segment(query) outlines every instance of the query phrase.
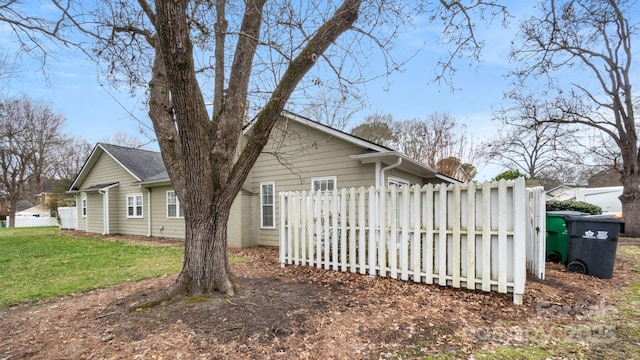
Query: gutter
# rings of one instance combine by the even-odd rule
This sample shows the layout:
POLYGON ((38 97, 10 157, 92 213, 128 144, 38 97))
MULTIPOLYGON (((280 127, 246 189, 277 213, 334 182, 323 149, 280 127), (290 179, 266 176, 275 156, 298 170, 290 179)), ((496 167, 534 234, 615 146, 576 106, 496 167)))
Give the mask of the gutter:
MULTIPOLYGON (((152 221, 151 192, 151 188, 143 188, 147 190, 148 209, 147 211, 148 217, 147 215, 148 221, 148 228, 147 237, 151 237, 152 235, 152 221)), ((142 185, 138 185, 142 190, 142 185)))

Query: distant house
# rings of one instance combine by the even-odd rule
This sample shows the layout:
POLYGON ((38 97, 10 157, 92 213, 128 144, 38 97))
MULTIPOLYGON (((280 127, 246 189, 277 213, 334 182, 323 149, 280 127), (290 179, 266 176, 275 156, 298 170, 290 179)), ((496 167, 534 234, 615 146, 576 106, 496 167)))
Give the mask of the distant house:
MULTIPOLYGON (((389 148, 378 145, 289 112, 284 112, 269 141, 250 173, 232 206, 228 229, 229 247, 260 245, 278 246, 279 238, 279 209, 277 193, 281 191, 328 190, 348 187, 459 182, 389 148)), ((179 201, 173 189, 160 154, 156 152, 98 143, 68 190, 75 194, 78 213, 78 230, 92 233, 141 235, 157 237, 184 238, 185 228, 179 201)), ((252 123, 244 128, 243 144, 252 130, 252 123)))
POLYGON ((566 200, 575 199, 577 189, 582 188, 577 186, 573 185, 562 184, 546 191, 546 200, 553 200, 562 201, 566 200))
POLYGON ((546 196, 547 200, 555 200, 559 201, 572 200, 581 201, 596 205, 601 208, 603 213, 622 213, 622 205, 619 198, 623 191, 623 186, 593 187, 588 187, 564 185, 560 185, 546 192, 546 196))

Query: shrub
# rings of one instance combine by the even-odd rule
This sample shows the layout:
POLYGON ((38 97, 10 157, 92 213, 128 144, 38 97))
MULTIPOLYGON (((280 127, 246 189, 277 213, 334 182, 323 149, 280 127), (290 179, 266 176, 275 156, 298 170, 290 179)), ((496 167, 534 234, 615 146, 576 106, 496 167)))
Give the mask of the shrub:
POLYGON ((550 200, 546 202, 546 211, 578 211, 591 214, 592 215, 598 215, 602 213, 601 207, 593 204, 582 201, 570 200, 560 201, 554 200, 550 200))
POLYGON ((501 173, 494 177, 492 181, 498 181, 503 179, 506 180, 514 180, 521 177, 525 177, 525 179, 529 179, 526 175, 522 173, 518 170, 508 170, 501 173))

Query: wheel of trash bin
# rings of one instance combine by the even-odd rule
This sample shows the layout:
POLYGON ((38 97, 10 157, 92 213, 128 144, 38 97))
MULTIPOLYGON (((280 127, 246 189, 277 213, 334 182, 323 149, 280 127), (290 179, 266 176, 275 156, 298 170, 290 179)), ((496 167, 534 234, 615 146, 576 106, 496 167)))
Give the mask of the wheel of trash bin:
POLYGON ((587 270, 586 266, 583 262, 579 261, 572 261, 567 264, 567 272, 579 273, 583 274, 587 274, 587 270))
POLYGON ((558 252, 555 252, 547 254, 546 259, 547 262, 560 263, 561 261, 561 256, 558 252))

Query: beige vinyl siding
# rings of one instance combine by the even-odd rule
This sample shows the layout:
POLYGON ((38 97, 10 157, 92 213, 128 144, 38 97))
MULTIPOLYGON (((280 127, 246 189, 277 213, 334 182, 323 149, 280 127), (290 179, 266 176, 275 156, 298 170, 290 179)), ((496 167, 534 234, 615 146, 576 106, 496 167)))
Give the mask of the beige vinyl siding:
POLYGON ((102 234, 104 231, 104 221, 103 223, 104 215, 102 197, 102 195, 97 192, 88 192, 87 195, 87 215, 86 220, 87 222, 86 231, 92 233, 97 233, 102 234))
MULTIPOLYGON (((277 246, 279 241, 279 192, 284 191, 311 191, 311 178, 336 176, 337 188, 350 187, 370 186, 375 185, 375 164, 363 164, 348 157, 360 153, 364 150, 360 147, 293 121, 288 121, 285 134, 282 124, 275 129, 269 142, 258 159, 250 175, 249 187, 251 192, 259 194, 261 182, 275 182, 276 208, 276 229, 260 229, 259 222, 254 226, 259 229, 257 244, 262 245, 277 246), (289 166, 282 165, 274 155, 268 153, 281 153, 289 166)), ((253 216, 259 221, 259 208, 253 216)))
MULTIPOLYGON (((228 247, 244 247, 255 245, 257 236, 255 222, 257 218, 255 215, 254 203, 257 199, 257 195, 242 190, 232 205, 228 227, 228 247)), ((185 239, 185 225, 184 218, 171 218, 167 217, 167 200, 166 202, 167 191, 174 190, 170 185, 158 186, 150 188, 151 192, 151 213, 152 219, 151 232, 151 236, 156 237, 185 239)))
POLYGON ((81 231, 85 231, 87 223, 86 222, 87 217, 83 217, 82 208, 82 198, 86 199, 86 194, 84 193, 78 193, 76 196, 76 204, 77 218, 78 222, 77 225, 77 230, 81 231), (83 194, 85 194, 85 197, 83 197, 83 194))
POLYGON ((107 154, 103 152, 99 156, 95 164, 84 180, 83 183, 79 184, 79 188, 84 188, 100 184, 105 184, 119 182, 121 186, 126 185, 128 186, 137 180, 119 164, 107 154))
POLYGON ((184 218, 177 217, 167 218, 167 192, 174 189, 168 185, 166 186, 160 186, 151 188, 151 215, 152 217, 151 236, 158 237, 184 239, 185 237, 185 225, 184 218))
POLYGON ((258 203, 258 195, 249 192, 245 190, 241 190, 232 205, 227 229, 228 245, 230 247, 240 248, 255 245, 257 244, 257 230, 259 226, 259 213, 254 205, 258 203))
POLYGON ((118 225, 117 233, 124 234, 140 235, 145 236, 148 234, 148 218, 149 214, 148 203, 148 194, 147 190, 136 186, 132 186, 129 184, 118 186, 117 196, 109 197, 112 204, 110 208, 112 216, 116 215, 112 219, 113 224, 116 220, 118 225), (127 195, 142 195, 142 218, 132 217, 127 217, 127 195))

